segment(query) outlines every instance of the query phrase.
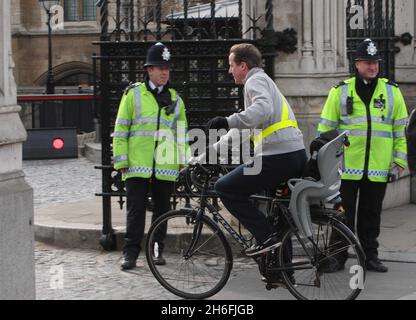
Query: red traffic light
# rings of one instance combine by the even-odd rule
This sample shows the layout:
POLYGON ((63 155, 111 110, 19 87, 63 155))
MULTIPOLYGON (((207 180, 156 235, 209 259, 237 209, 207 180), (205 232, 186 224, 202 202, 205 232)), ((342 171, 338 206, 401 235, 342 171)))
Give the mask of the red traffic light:
POLYGON ((52 147, 57 150, 59 150, 63 149, 65 144, 63 139, 61 138, 57 138, 53 139, 52 143, 52 147))

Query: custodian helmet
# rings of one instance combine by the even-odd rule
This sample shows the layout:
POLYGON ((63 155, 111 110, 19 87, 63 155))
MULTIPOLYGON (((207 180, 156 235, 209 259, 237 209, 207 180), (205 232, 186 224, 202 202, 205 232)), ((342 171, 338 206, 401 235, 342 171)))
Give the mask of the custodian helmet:
POLYGON ((377 47, 375 43, 370 39, 366 39, 358 45, 356 51, 354 59, 354 61, 369 60, 377 61, 381 61, 382 59, 380 55, 377 47))
POLYGON ((171 54, 169 50, 165 45, 160 42, 156 43, 156 44, 149 48, 144 66, 144 67, 155 66, 170 66, 171 58, 171 54))

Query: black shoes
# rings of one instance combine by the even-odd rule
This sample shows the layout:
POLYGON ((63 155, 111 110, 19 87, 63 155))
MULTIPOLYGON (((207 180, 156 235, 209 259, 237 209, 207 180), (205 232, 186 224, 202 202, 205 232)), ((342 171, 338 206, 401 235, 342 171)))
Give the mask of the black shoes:
POLYGON ((269 237, 266 241, 261 244, 254 245, 246 250, 245 253, 248 256, 253 256, 261 254, 272 250, 275 249, 281 245, 281 242, 279 242, 277 237, 274 233, 273 235, 269 237))
MULTIPOLYGON (((332 273, 343 270, 345 269, 345 265, 336 259, 335 258, 331 258, 326 260, 319 266, 318 270, 323 273, 332 273)), ((365 264, 366 270, 371 271, 383 273, 388 272, 388 268, 384 265, 381 262, 378 258, 374 258, 376 259, 367 260, 365 264)))
POLYGON ((166 261, 163 257, 162 255, 163 249, 163 244, 162 246, 157 242, 156 242, 152 244, 153 252, 153 260, 154 264, 159 266, 166 265, 166 261))
POLYGON ((136 267, 136 259, 129 257, 125 256, 121 265, 121 269, 124 270, 130 270, 136 267))
POLYGON ((166 261, 163 257, 161 252, 160 251, 157 257, 153 257, 153 260, 155 265, 166 265, 166 261))
POLYGON ((384 265, 381 262, 378 258, 374 259, 368 260, 366 262, 366 269, 370 271, 373 271, 383 273, 388 272, 388 268, 384 265))

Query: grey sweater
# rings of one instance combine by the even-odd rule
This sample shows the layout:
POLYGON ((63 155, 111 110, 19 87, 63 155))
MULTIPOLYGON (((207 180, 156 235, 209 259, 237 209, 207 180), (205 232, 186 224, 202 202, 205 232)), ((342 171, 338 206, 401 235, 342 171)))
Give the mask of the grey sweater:
MULTIPOLYGON (((263 130, 276 123, 281 121, 282 109, 282 94, 272 79, 261 68, 253 68, 248 72, 244 85, 244 98, 245 110, 227 117, 228 124, 230 128, 263 130)), ((260 145, 256 146, 255 151, 256 156, 264 156, 288 153, 304 149, 303 136, 300 130, 293 127, 288 127, 273 133, 264 139, 260 145)), ((289 120, 296 120, 293 111, 289 104, 287 103, 289 111, 289 120)))

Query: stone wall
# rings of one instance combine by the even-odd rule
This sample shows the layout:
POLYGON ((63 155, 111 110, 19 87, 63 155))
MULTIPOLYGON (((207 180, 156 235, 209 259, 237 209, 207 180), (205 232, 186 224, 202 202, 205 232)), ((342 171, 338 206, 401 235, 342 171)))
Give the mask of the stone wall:
POLYGON ((22 143, 26 138, 26 133, 18 115, 20 107, 16 105, 16 87, 13 77, 13 62, 11 54, 11 13, 9 1, 0 1, 0 135, 0 258, 0 299, 35 299, 34 243, 33 220, 33 189, 25 182, 22 170, 22 143))
MULTIPOLYGON (((14 35, 13 44, 14 56, 16 63, 15 75, 17 83, 21 86, 41 86, 44 84, 39 82, 39 78, 46 74, 48 66, 48 39, 45 35, 39 34, 27 34, 14 35)), ((98 40, 98 34, 69 34, 59 33, 53 35, 52 41, 53 49, 53 66, 55 78, 59 76, 55 70, 61 68, 64 63, 77 62, 85 63, 91 66, 91 74, 92 72, 92 57, 93 53, 99 53, 99 47, 91 43, 98 40)))
MULTIPOLYGON (((14 55, 13 57, 16 64, 14 71, 14 76, 19 87, 26 86, 44 86, 48 67, 48 48, 47 15, 37 0, 12 0, 12 24, 13 38, 12 42, 14 55)), ((92 44, 93 41, 99 40, 99 20, 97 14, 97 21, 73 22, 65 22, 63 30, 53 30, 52 35, 52 61, 55 77, 55 81, 60 75, 55 73, 61 71, 62 64, 73 62, 79 62, 88 64, 92 74, 92 54, 99 51, 99 47, 92 44)))

